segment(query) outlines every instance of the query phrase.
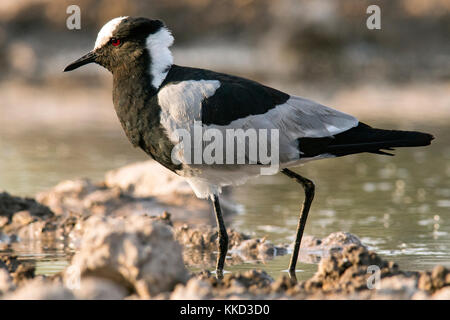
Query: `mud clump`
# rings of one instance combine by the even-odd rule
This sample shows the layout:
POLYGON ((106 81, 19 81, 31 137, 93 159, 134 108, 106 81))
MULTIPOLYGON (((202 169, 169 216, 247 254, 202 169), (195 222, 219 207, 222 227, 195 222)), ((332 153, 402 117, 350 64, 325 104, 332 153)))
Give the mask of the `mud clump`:
POLYGON ((279 297, 282 295, 272 293, 271 288, 273 280, 265 271, 257 270, 249 270, 249 271, 230 274, 226 274, 222 280, 219 280, 208 271, 204 271, 197 274, 188 281, 186 285, 178 285, 168 298, 175 300, 190 299, 264 299, 279 297))
POLYGON ((353 245, 365 247, 358 237, 354 235, 347 232, 335 232, 322 239, 312 236, 307 235, 303 237, 301 245, 301 249, 299 255, 301 261, 308 263, 319 263, 323 257, 327 257, 334 252, 341 252, 346 246, 353 245))
MULTIPOLYGON (((7 241, 13 241, 17 239, 17 236, 24 236, 26 230, 32 230, 34 225, 38 224, 43 225, 45 220, 54 216, 53 212, 46 206, 33 199, 13 196, 3 191, 0 195, 0 240, 7 241), (12 239, 7 235, 13 235, 12 239)), ((33 231, 30 236, 33 236, 33 231)))
POLYGON ((391 261, 385 261, 373 251, 370 251, 365 247, 352 244, 347 246, 340 252, 334 252, 329 256, 324 258, 319 265, 318 270, 313 277, 299 284, 299 292, 303 290, 311 297, 336 299, 346 297, 356 299, 432 299, 434 293, 443 288, 450 285, 450 271, 442 266, 438 266, 431 272, 413 272, 400 270, 397 264, 391 261))
POLYGON ((4 270, 8 273, 11 278, 11 280, 14 284, 18 286, 25 282, 27 279, 31 279, 35 277, 35 267, 28 264, 24 264, 19 261, 17 256, 12 255, 10 256, 0 256, 0 268, 4 270))
POLYGON ((166 291, 171 291, 176 284, 185 282, 188 278, 188 273, 183 263, 181 247, 173 238, 171 229, 165 224, 143 216, 128 220, 117 218, 105 218, 91 217, 85 226, 86 229, 82 238, 80 250, 74 256, 70 267, 80 271, 81 278, 94 277, 107 279, 122 286, 131 294, 135 293, 142 298, 148 298, 156 294, 166 291))
POLYGON ((3 191, 0 195, 0 217, 6 217, 10 223, 13 219, 13 216, 16 215, 14 223, 29 223, 34 217, 47 218, 53 216, 52 211, 46 206, 41 204, 35 200, 30 198, 25 198, 13 196, 3 191))
MULTIPOLYGON (((191 227, 186 224, 180 227, 175 228, 175 239, 180 243, 188 247, 204 250, 216 250, 217 246, 216 242, 218 238, 218 234, 215 228, 206 225, 202 226, 195 227, 191 227)), ((233 230, 228 231, 229 243, 230 248, 235 246, 245 240, 250 238, 246 236, 233 230)))
POLYGON ((441 289, 446 286, 450 286, 450 270, 449 270, 442 266, 438 265, 431 272, 429 271, 422 272, 418 281, 418 287, 422 290, 428 291, 433 293, 441 289))
POLYGON ((345 247, 341 252, 334 252, 329 256, 324 258, 319 265, 318 270, 314 277, 303 284, 305 289, 313 291, 318 289, 324 292, 338 291, 347 293, 359 290, 367 289, 368 278, 371 274, 368 270, 368 266, 380 271, 380 276, 383 277, 398 274, 398 267, 395 263, 385 261, 374 252, 369 251, 364 247, 353 244, 345 247))
POLYGON ((12 291, 16 288, 10 275, 6 269, 0 267, 0 297, 5 294, 6 294, 11 291, 12 291))

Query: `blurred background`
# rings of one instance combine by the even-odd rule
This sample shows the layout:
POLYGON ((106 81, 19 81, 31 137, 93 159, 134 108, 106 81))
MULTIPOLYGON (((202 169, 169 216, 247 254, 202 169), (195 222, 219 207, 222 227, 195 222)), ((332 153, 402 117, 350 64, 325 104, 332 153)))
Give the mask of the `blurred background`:
MULTIPOLYGON (((230 0, 104 1, 85 0, 79 1, 5 0, 0 4, 0 39, 3 44, 0 53, 1 79, 16 79, 32 81, 49 81, 62 76, 56 67, 87 49, 91 48, 100 27, 113 17, 124 15, 143 16, 162 19, 172 29, 176 39, 175 51, 178 63, 186 63, 229 71, 272 81, 276 79, 298 81, 342 81, 355 83, 361 80, 406 82, 419 80, 430 81, 448 80, 450 75, 449 59, 450 3, 445 0, 407 0, 385 1, 343 0, 230 0), (73 3, 81 8, 81 30, 69 31, 66 27, 66 8, 73 3), (368 30, 366 9, 372 3, 381 7, 382 30, 368 30)), ((89 76, 99 78, 105 75, 91 68, 89 76)))
MULTIPOLYGON (((432 147, 397 151, 397 157, 361 155, 314 163, 298 169, 317 183, 318 191, 306 232, 320 237, 339 230, 353 232, 362 238, 364 242, 384 255, 390 255, 405 268, 422 269, 437 263, 450 264, 450 218, 450 2, 446 0, 271 0, 229 0, 97 1, 1 0, 0 8, 0 189, 18 195, 33 196, 36 192, 49 188, 62 180, 83 177, 100 180, 106 171, 133 162, 147 159, 141 151, 133 149, 126 139, 115 116, 111 99, 112 75, 94 64, 68 74, 61 72, 67 64, 93 48, 98 29, 112 17, 128 15, 162 19, 172 31, 176 40, 173 49, 176 64, 207 68, 248 77, 292 94, 303 96, 352 114, 374 126, 426 131, 436 135, 432 147), (368 30, 366 7, 376 3, 381 9, 381 30, 368 30), (81 10, 81 30, 67 30, 67 6, 77 4, 81 10)), ((259 178, 235 191, 235 197, 243 206, 243 212, 233 219, 232 226, 243 232, 264 236, 275 242, 293 241, 301 192, 281 176, 259 178)), ((286 267, 288 256, 268 263, 267 268, 279 271, 286 267)))

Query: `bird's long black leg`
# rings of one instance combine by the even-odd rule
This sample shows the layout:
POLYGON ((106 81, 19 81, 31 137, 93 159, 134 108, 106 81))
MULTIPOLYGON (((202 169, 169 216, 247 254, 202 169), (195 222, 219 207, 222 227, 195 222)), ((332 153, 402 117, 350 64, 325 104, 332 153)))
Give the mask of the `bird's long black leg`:
POLYGON ((301 241, 306 223, 308 214, 314 197, 315 191, 315 187, 314 183, 310 180, 292 171, 287 169, 283 169, 282 173, 295 180, 304 187, 305 195, 305 199, 302 206, 298 223, 295 244, 293 252, 291 258, 289 268, 289 273, 292 279, 296 280, 295 270, 299 252, 301 241))
POLYGON ((223 278, 223 272, 224 264, 228 248, 228 237, 225 225, 224 223, 221 209, 218 196, 216 195, 212 195, 211 200, 213 204, 217 224, 218 232, 218 238, 219 254, 217 258, 216 269, 216 274, 219 279, 223 278))

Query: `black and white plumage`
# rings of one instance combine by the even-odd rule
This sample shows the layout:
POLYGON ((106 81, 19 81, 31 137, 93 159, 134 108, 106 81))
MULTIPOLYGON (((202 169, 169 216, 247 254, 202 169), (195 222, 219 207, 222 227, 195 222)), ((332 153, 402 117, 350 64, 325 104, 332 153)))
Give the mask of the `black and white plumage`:
POLYGON ((90 62, 98 63, 112 72, 114 81, 113 100, 116 111, 126 134, 133 145, 139 147, 167 168, 186 178, 198 197, 212 199, 219 229, 219 252, 217 271, 222 271, 228 243, 218 198, 222 186, 239 184, 260 173, 261 164, 220 165, 190 164, 180 155, 175 163, 171 157, 173 148, 181 140, 177 133, 181 128, 192 133, 196 121, 201 121, 203 128, 214 128, 223 132, 227 129, 277 129, 279 133, 279 159, 281 171, 304 186, 306 197, 299 223, 296 242, 290 268, 294 272, 301 239, 306 219, 314 194, 314 184, 309 180, 287 169, 308 161, 364 152, 387 154, 384 150, 391 150, 396 147, 423 146, 429 144, 433 137, 424 133, 375 129, 358 121, 355 117, 306 99, 288 94, 247 79, 206 70, 175 65, 169 48, 174 40, 170 32, 161 21, 143 18, 119 17, 108 22, 100 31, 96 40, 94 50, 68 66, 64 71, 69 71, 90 62))
MULTIPOLYGON (((309 160, 334 156, 324 149, 311 156, 302 149, 301 138, 319 138, 330 137, 358 126, 358 120, 351 116, 302 98, 290 95, 249 80, 205 70, 175 66, 171 68, 157 95, 159 105, 161 109, 161 123, 170 137, 176 129, 184 128, 191 131, 194 120, 202 122, 204 128, 232 129, 278 129, 280 134, 279 141, 279 158, 281 168, 285 166, 294 166, 309 160)), ((245 182, 247 178, 258 175, 260 170, 259 166, 228 166, 221 168, 206 166, 200 172, 196 171, 191 177, 190 165, 186 164, 177 173, 186 177, 198 196, 204 198, 220 192, 220 186, 239 184, 245 182)))

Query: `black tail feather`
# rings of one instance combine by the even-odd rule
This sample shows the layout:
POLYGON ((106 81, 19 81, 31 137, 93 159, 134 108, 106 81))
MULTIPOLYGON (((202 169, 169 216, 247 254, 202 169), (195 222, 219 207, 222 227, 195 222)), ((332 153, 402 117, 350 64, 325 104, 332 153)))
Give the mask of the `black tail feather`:
POLYGON ((386 155, 394 155, 382 150, 393 150, 398 147, 416 147, 429 145, 434 138, 432 135, 426 133, 411 131, 387 130, 373 128, 363 123, 359 123, 357 127, 352 128, 333 137, 319 138, 303 138, 299 139, 299 146, 302 153, 302 157, 311 157, 326 153, 341 156, 365 152, 386 155))

